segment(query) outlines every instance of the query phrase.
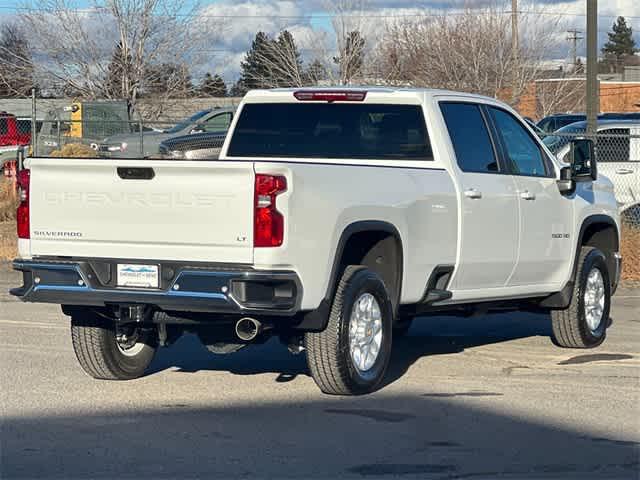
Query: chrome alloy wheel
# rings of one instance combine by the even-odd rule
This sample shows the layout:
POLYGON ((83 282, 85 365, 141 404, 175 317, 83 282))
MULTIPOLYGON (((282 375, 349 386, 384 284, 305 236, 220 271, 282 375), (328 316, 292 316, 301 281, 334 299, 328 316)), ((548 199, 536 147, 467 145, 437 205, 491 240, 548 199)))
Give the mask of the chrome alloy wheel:
POLYGON ((603 276, 598 268, 592 268, 588 275, 584 292, 584 313, 587 324, 591 332, 595 332, 599 327, 601 323, 605 305, 605 292, 603 276))
POLYGON ((366 372, 374 366, 379 355, 381 347, 383 334, 382 327, 382 317, 380 307, 375 297, 369 293, 364 293, 358 297, 354 304, 351 313, 349 323, 349 341, 351 358, 356 368, 361 372, 366 372))

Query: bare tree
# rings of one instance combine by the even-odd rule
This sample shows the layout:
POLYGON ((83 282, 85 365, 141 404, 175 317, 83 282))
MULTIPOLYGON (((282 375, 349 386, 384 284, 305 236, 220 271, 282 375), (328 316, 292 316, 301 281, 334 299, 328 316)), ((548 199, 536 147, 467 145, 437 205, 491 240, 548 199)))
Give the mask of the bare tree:
POLYGON ((15 24, 4 24, 0 30, 0 96, 5 97, 21 97, 31 95, 31 89, 35 86, 34 78, 34 68, 29 44, 26 36, 22 30, 15 24))
POLYGON ((300 87, 306 85, 307 81, 301 57, 293 36, 288 30, 283 30, 275 39, 263 32, 258 32, 241 65, 241 76, 240 83, 244 90, 259 88, 300 87))
POLYGON ((332 58, 338 67, 338 76, 340 84, 349 84, 357 78, 361 79, 365 74, 366 63, 365 58, 366 54, 365 47, 366 38, 371 29, 371 22, 367 20, 366 12, 369 10, 370 4, 369 0, 325 0, 325 7, 332 17, 332 24, 335 34, 335 46, 338 54, 332 58))
POLYGON ((393 23, 387 29, 386 35, 377 47, 379 52, 377 68, 390 83, 468 91, 506 99, 515 103, 544 68, 544 61, 557 43, 557 37, 552 34, 559 30, 559 21, 545 17, 522 14, 521 18, 523 37, 519 43, 517 55, 513 53, 510 16, 495 7, 489 7, 484 9, 467 9, 450 16, 441 15, 425 16, 393 23))
MULTIPOLYGON (((78 9, 68 0, 33 0, 22 16, 23 25, 30 35, 34 50, 38 51, 42 60, 37 65, 40 74, 48 83, 59 87, 64 86, 86 98, 116 98, 127 99, 133 107, 147 88, 152 87, 157 67, 163 64, 178 65, 177 72, 184 66, 197 64, 202 58, 200 54, 205 37, 209 43, 218 29, 212 22, 199 20, 197 16, 199 5, 189 0, 108 0, 94 3, 86 9, 78 9)), ((168 98, 173 95, 172 85, 181 90, 185 84, 179 82, 165 81, 166 90, 161 93, 168 98)))
POLYGON ((533 85, 533 90, 532 95, 536 103, 535 110, 538 117, 542 118, 554 113, 560 112, 585 111, 585 78, 563 76, 561 75, 557 78, 537 80, 533 85))

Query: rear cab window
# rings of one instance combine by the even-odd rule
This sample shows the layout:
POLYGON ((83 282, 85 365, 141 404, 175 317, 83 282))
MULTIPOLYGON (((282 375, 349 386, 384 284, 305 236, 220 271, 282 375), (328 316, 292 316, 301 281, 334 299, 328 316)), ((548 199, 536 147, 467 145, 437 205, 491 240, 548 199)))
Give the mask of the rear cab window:
POLYGON ((246 103, 239 115, 227 152, 228 157, 359 159, 384 160, 433 160, 433 156, 422 107, 418 105, 359 103, 315 103, 246 103))
POLYGON ((455 153, 458 166, 462 171, 472 173, 499 173, 499 166, 496 153, 483 114, 479 105, 474 103, 458 102, 446 102, 440 102, 440 107, 455 153))

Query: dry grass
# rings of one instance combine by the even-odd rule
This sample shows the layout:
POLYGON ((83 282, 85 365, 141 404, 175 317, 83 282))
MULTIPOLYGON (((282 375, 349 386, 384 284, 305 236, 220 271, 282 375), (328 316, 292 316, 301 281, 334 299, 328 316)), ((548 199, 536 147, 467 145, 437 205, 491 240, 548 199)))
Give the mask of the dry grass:
POLYGON ((82 144, 65 144, 61 149, 52 151, 50 154, 51 157, 70 158, 91 158, 96 156, 96 152, 90 147, 82 144))
POLYGON ((16 191, 13 183, 4 177, 0 177, 0 222, 3 222, 15 219, 17 204, 17 200, 16 191))
POLYGON ((12 221, 8 222, 0 222, 0 261, 14 259, 17 255, 17 250, 16 227, 15 222, 12 221))
POLYGON ((640 227, 634 227, 627 225, 623 225, 621 246, 621 253, 623 257, 623 263, 622 280, 629 280, 640 281, 640 227))
POLYGON ((14 183, 3 177, 0 177, 0 261, 5 260, 11 260, 17 256, 17 247, 15 217, 17 205, 18 204, 14 183))

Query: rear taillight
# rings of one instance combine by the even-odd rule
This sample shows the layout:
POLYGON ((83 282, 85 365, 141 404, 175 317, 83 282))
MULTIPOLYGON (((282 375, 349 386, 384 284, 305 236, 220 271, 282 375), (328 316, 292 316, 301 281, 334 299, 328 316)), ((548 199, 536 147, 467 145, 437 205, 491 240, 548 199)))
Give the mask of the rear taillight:
POLYGON ((30 212, 29 207, 30 185, 30 170, 24 169, 17 173, 17 181, 19 201, 20 202, 17 211, 17 230, 18 238, 23 239, 30 239, 30 212))
POLYGON ((282 176, 260 174, 256 174, 255 180, 254 199, 254 247, 277 247, 282 245, 284 236, 284 216, 276 209, 276 197, 287 190, 287 185, 286 178, 282 176))

